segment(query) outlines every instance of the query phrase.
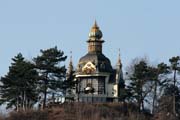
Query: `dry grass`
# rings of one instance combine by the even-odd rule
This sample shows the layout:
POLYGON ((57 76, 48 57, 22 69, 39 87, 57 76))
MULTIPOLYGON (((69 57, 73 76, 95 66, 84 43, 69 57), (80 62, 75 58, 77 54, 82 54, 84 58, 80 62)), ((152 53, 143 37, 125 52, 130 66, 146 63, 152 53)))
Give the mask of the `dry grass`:
POLYGON ((22 112, 11 112, 9 116, 10 117, 8 117, 4 120, 48 120, 48 112, 46 111, 36 111, 28 110, 30 111, 22 112))
POLYGON ((138 114, 137 110, 135 106, 131 105, 116 103, 96 104, 70 103, 66 103, 66 104, 55 106, 47 109, 43 111, 36 111, 18 112, 19 113, 14 112, 10 113, 9 117, 3 120, 150 120, 151 117, 142 114, 138 114))
POLYGON ((143 115, 144 114, 138 114, 137 108, 135 105, 131 104, 112 103, 107 103, 101 104, 103 103, 96 104, 98 103, 94 104, 88 103, 90 104, 80 103, 67 103, 62 105, 54 107, 53 106, 50 110, 49 108, 49 116, 51 116, 52 117, 47 120, 150 120, 151 117, 143 115))

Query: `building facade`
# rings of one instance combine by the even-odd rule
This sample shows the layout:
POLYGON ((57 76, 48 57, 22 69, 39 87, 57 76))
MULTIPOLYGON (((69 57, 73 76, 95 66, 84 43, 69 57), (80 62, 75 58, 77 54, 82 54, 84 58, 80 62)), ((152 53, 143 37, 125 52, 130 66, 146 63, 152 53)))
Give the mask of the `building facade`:
POLYGON ((89 38, 87 42, 88 44, 88 51, 86 55, 81 58, 80 58, 79 62, 75 71, 75 79, 76 83, 75 92, 75 99, 76 101, 85 102, 118 102, 120 99, 121 94, 124 88, 124 84, 121 59, 119 54, 118 61, 115 68, 113 68, 109 59, 104 55, 102 50, 103 44, 105 41, 102 39, 103 35, 96 22, 95 22, 89 33, 89 38))

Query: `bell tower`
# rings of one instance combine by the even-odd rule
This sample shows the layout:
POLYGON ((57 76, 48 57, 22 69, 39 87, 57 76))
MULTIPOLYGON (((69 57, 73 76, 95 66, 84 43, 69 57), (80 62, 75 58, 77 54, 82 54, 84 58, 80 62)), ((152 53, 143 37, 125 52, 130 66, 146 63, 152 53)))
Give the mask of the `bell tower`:
POLYGON ((103 35, 97 24, 96 20, 92 28, 91 29, 90 33, 89 34, 89 40, 87 41, 88 43, 88 52, 91 53, 102 53, 102 43, 103 43, 105 42, 101 39, 103 35))

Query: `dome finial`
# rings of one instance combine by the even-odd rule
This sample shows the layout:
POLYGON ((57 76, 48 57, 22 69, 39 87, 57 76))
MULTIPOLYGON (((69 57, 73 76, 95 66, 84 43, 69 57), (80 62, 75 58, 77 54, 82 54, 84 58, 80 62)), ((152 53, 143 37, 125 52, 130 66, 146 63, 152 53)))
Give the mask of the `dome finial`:
POLYGON ((70 51, 70 60, 72 63, 72 51, 70 51))
POLYGON ((92 27, 97 28, 98 28, 97 22, 95 18, 94 26, 92 27))
POLYGON ((97 24, 96 20, 95 19, 94 25, 93 25, 89 34, 89 38, 94 39, 92 40, 97 40, 101 39, 103 35, 102 34, 102 33, 97 24))

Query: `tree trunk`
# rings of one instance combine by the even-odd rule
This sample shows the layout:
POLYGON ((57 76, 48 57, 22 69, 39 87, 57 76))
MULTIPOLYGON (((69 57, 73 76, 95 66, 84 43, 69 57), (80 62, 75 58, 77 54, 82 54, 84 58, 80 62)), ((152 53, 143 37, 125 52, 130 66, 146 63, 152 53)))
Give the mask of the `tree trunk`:
POLYGON ((25 90, 25 110, 28 110, 28 104, 27 106, 28 102, 27 93, 25 90))
POLYGON ((176 85, 176 74, 177 70, 175 70, 174 73, 174 88, 176 85))
POLYGON ((16 110, 18 113, 19 109, 19 100, 17 95, 17 101, 16 110))
POLYGON ((47 93, 47 85, 45 81, 44 92, 44 96, 43 105, 43 109, 44 109, 46 105, 47 93))
POLYGON ((143 99, 141 103, 142 105, 142 111, 144 111, 144 103, 143 99))
POLYGON ((44 96, 43 105, 43 109, 45 109, 46 105, 47 94, 47 90, 48 80, 48 73, 45 73, 44 87, 44 96))
POLYGON ((141 112, 141 102, 140 97, 139 95, 138 101, 138 105, 139 113, 141 112))
POLYGON ((177 73, 176 69, 174 72, 174 84, 173 97, 173 113, 175 116, 176 112, 176 107, 175 104, 176 106, 175 93, 176 81, 176 71, 177 73))
POLYGON ((176 115, 176 107, 175 104, 176 106, 175 97, 175 93, 173 93, 173 114, 176 115))
POLYGON ((21 93, 20 98, 20 102, 19 100, 20 104, 20 110, 25 110, 23 109, 24 107, 24 91, 21 91, 20 95, 21 93))
POLYGON ((157 81, 155 81, 155 85, 154 88, 155 86, 154 91, 153 101, 152 110, 152 114, 154 114, 155 110, 155 102, 157 98, 157 81))
POLYGON ((141 94, 141 100, 140 98, 141 101, 142 111, 144 111, 144 101, 142 93, 141 94))
POLYGON ((92 95, 92 104, 94 102, 93 97, 93 92, 92 95))
POLYGON ((22 95, 23 100, 21 101, 23 102, 22 105, 23 103, 22 108, 24 112, 25 110, 25 91, 23 91, 23 97, 22 95))

